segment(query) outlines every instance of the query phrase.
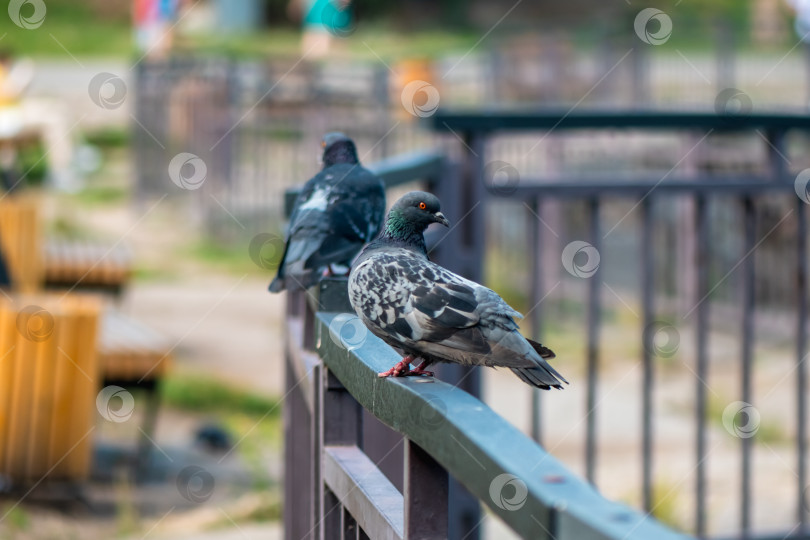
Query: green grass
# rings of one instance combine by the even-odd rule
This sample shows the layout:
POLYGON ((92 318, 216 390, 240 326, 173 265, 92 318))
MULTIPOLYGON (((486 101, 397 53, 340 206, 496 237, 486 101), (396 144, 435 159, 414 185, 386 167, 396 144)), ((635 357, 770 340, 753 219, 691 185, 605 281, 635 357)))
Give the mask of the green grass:
POLYGON ((174 408, 191 412, 212 413, 237 413, 249 416, 263 416, 269 412, 269 416, 278 416, 280 412, 279 400, 248 391, 220 381, 215 378, 197 375, 170 375, 161 382, 160 388, 161 396, 165 404, 174 408))
POLYGON ((72 62, 70 57, 89 56, 124 57, 133 55, 132 32, 129 17, 100 18, 92 13, 88 7, 79 2, 71 2, 67 0, 47 0, 46 5, 47 11, 41 26, 33 29, 24 29, 15 25, 5 13, 0 24, 0 35, 6 34, 0 44, 0 48, 10 49, 14 54, 36 57, 64 58, 72 62))
MULTIPOLYGON (((269 476, 266 465, 268 461, 279 455, 282 438, 282 429, 280 400, 239 388, 210 377, 185 374, 173 374, 163 380, 160 388, 162 400, 168 407, 193 413, 202 413, 213 416, 233 438, 234 442, 238 442, 237 452, 252 472, 253 483, 251 487, 255 491, 275 493, 279 490, 278 482, 269 476)), ((274 499, 266 505, 262 505, 255 516, 250 516, 250 520, 277 520, 280 515, 280 503, 274 499)))
POLYGON ((128 128, 122 127, 106 127, 84 132, 83 136, 86 142, 92 145, 99 147, 103 150, 124 148, 128 147, 131 141, 131 132, 128 128))
MULTIPOLYGON (((250 239, 242 238, 227 243, 219 242, 212 238, 207 237, 191 244, 187 254, 194 260, 213 268, 240 274, 248 273, 252 274, 263 273, 270 278, 275 273, 270 269, 263 269, 254 262, 249 251, 250 239)), ((277 255, 280 259, 281 252, 277 255)))
POLYGON ((0 507, 0 516, 6 516, 4 522, 11 531, 24 531, 28 529, 31 523, 31 518, 22 506, 9 504, 2 507, 0 507))
POLYGON ((89 186, 77 193, 75 197, 81 204, 90 205, 105 205, 117 203, 125 201, 128 196, 127 190, 122 187, 105 185, 98 186, 89 186))
POLYGON ((679 530, 684 530, 684 525, 678 517, 677 509, 679 505, 680 491, 679 493, 678 484, 662 481, 658 481, 653 484, 652 497, 652 515, 661 522, 679 530))
MULTIPOLYGON (((754 441, 774 445, 787 444, 791 443, 792 439, 782 424, 778 421, 766 417, 760 412, 760 420, 759 425, 753 437, 754 441)), ((708 401, 706 417, 708 421, 731 437, 736 436, 727 431, 723 423, 723 414, 726 407, 737 399, 727 399, 711 395, 708 401)))

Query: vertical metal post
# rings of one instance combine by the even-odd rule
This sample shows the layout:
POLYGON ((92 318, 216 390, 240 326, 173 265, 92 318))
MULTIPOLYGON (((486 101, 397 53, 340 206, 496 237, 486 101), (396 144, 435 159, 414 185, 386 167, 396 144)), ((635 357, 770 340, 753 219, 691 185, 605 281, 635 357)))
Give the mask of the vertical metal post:
MULTIPOLYGON (((285 355, 285 386, 286 390, 283 410, 285 479, 284 532, 286 540, 310 540, 315 538, 312 534, 313 523, 312 519, 316 511, 315 505, 316 483, 313 477, 313 464, 315 460, 312 423, 314 414, 309 408, 300 385, 307 382, 296 380, 292 357, 288 351, 293 347, 300 347, 301 343, 287 343, 285 355)), ((287 299, 289 316, 297 312, 299 317, 303 309, 303 292, 290 292, 287 299)))
POLYGON ((342 540, 342 518, 343 510, 340 501, 334 493, 326 487, 323 493, 324 508, 325 512, 323 515, 323 540, 342 540))
POLYGON ((355 519, 345 508, 342 512, 342 524, 341 529, 342 535, 342 539, 347 540, 356 540, 359 536, 359 528, 355 519))
POLYGON ((652 198, 647 196, 642 202, 642 218, 641 243, 640 247, 642 266, 641 270, 642 276, 642 347, 641 351, 643 372, 641 394, 642 392, 642 503, 645 511, 651 512, 653 507, 652 478, 653 474, 652 453, 653 427, 653 401, 654 369, 653 358, 650 341, 655 337, 648 335, 654 322, 654 256, 652 198))
POLYGON ((717 53, 716 64, 717 75, 716 78, 719 92, 726 88, 732 88, 735 84, 735 36, 730 24, 726 20, 718 18, 715 22, 716 41, 717 45, 716 49, 717 53))
POLYGON ((708 211, 706 198, 700 195, 695 197, 695 230, 697 237, 696 253, 697 295, 696 319, 695 323, 697 364, 696 370, 696 489, 695 529, 698 537, 704 537, 706 532, 706 473, 704 460, 706 456, 706 420, 707 404, 705 383, 708 369, 708 330, 709 300, 705 297, 708 292, 709 252, 708 211))
MULTIPOLYGON (((754 327, 755 283, 755 258, 752 252, 743 262, 742 309, 741 330, 742 334, 741 353, 741 384, 742 402, 751 403, 752 354, 754 327)), ((740 523, 742 538, 748 538, 750 534, 751 494, 751 453, 753 437, 741 437, 741 480, 740 523)), ((744 228, 744 254, 748 254, 754 249, 756 232, 756 217, 753 199, 749 196, 745 196, 742 201, 744 228)))
POLYGON ((440 465, 426 452, 407 438, 405 444, 405 472, 404 503, 405 537, 423 540, 443 540, 448 538, 448 475, 445 469, 440 465))
POLYGON ((796 383, 797 399, 797 424, 796 428, 797 460, 797 509, 799 525, 799 533, 805 532, 807 528, 807 505, 810 501, 805 500, 805 488, 807 484, 807 462, 806 458, 807 420, 806 412, 807 400, 806 396, 807 388, 806 378, 807 374, 806 360, 807 336, 807 315, 808 311, 807 292, 807 219, 806 206, 803 200, 797 198, 797 326, 796 351, 797 373, 796 383))
POLYGON ((312 374, 314 383, 313 394, 313 407, 311 414, 309 429, 311 433, 310 458, 311 482, 310 486, 312 502, 310 503, 311 511, 311 540, 320 540, 323 522, 322 503, 322 494, 323 482, 321 469, 322 453, 323 444, 321 427, 323 411, 321 385, 320 381, 324 370, 323 364, 319 363, 313 366, 312 374))
MULTIPOLYGON (((485 213, 487 193, 483 181, 485 146, 485 135, 481 133, 464 133, 465 145, 462 149, 462 162, 455 166, 448 162, 448 170, 436 187, 444 212, 453 223, 453 229, 436 251, 434 261, 468 278, 479 282, 483 281, 486 217, 485 213)), ((451 496, 449 533, 452 538, 464 538, 468 540, 477 540, 480 535, 477 525, 480 521, 480 502, 452 477, 449 488, 451 496)), ((445 382, 452 384, 476 397, 481 397, 481 369, 451 364, 443 364, 436 369, 437 376, 445 382)))
POLYGON ((786 161, 786 135, 785 131, 781 129, 771 128, 766 133, 766 137, 768 144, 766 149, 768 162, 769 172, 772 181, 783 181, 788 173, 788 164, 786 161))
MULTIPOLYGON (((541 255, 542 223, 540 219, 541 206, 539 200, 535 198, 529 204, 528 222, 529 243, 527 252, 530 258, 531 275, 530 294, 530 310, 529 319, 534 339, 541 340, 542 309, 538 305, 542 296, 542 267, 540 263, 541 255)), ((531 389, 531 436, 538 444, 542 444, 542 409, 541 389, 531 389)))
MULTIPOLYGON (((590 483, 595 484, 596 461, 596 396, 598 380, 598 363, 599 351, 598 347, 601 310, 600 294, 600 274, 598 270, 595 275, 590 276, 588 284, 587 352, 587 406, 586 449, 586 478, 590 483)), ((588 202, 590 225, 589 239, 591 244, 598 252, 601 248, 600 219, 600 199, 593 197, 588 202)))

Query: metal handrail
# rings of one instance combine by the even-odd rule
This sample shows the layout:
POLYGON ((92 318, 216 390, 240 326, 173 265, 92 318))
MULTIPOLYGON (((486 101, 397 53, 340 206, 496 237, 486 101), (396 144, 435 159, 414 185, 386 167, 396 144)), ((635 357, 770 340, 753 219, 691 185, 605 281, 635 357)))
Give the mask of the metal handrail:
POLYGON ((479 400, 453 386, 432 378, 381 379, 376 375, 401 359, 396 352, 372 334, 364 335, 362 346, 349 351, 338 332, 348 315, 319 312, 316 316, 316 339, 319 355, 328 369, 363 407, 385 424, 399 432, 426 452, 519 534, 527 538, 554 538, 558 540, 588 538, 625 540, 648 538, 665 539, 686 538, 654 520, 622 504, 605 499, 592 486, 569 471, 565 466, 479 400))

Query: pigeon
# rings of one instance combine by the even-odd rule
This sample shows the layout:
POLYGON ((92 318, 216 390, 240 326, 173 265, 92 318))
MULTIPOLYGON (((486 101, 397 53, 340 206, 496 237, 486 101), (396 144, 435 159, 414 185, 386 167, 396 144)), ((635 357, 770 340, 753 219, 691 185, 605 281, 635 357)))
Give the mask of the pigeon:
POLYGON ((343 133, 333 132, 325 135, 322 142, 323 152, 323 169, 307 182, 298 197, 291 217, 285 249, 275 278, 269 286, 270 292, 279 292, 285 289, 305 289, 316 284, 326 275, 348 272, 350 263, 365 244, 378 234, 385 214, 385 195, 383 182, 380 178, 360 165, 354 142, 343 133))
POLYGON ((524 383, 543 389, 563 388, 562 383, 569 383, 546 361, 556 356, 551 350, 520 335, 515 319, 523 317, 492 290, 453 273, 429 260, 423 234, 429 224, 438 223, 449 227, 449 222, 441 212, 439 199, 430 193, 415 191, 407 194, 397 201, 390 210, 380 235, 364 248, 353 264, 348 281, 349 300, 359 318, 372 333, 405 355, 402 361, 378 376, 434 375, 426 367, 440 362, 510 368, 524 383), (420 359, 422 363, 412 370, 409 365, 420 359))

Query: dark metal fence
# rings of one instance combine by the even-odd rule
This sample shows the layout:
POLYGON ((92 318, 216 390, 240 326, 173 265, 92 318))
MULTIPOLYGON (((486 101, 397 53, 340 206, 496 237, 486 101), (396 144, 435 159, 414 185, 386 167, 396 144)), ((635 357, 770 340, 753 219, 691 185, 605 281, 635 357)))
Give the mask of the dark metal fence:
MULTIPOLYGON (((739 326, 739 377, 737 394, 739 406, 726 418, 728 407, 723 412, 723 423, 739 440, 740 463, 737 475, 725 479, 725 497, 739 497, 738 530, 739 537, 750 537, 755 531, 752 523, 755 434, 760 425, 755 388, 753 349, 762 318, 756 314, 756 290, 761 284, 757 269, 767 265, 790 265, 792 276, 788 284, 794 298, 793 333, 794 360, 777 384, 794 378, 795 406, 779 413, 792 421, 796 434, 789 437, 795 449, 795 481, 791 496, 786 486, 777 493, 779 502, 793 505, 795 519, 781 525, 789 538, 807 536, 806 402, 807 260, 806 231, 807 178, 789 170, 788 133, 810 129, 809 116, 778 115, 726 115, 708 114, 564 111, 534 114, 457 114, 441 112, 432 118, 436 130, 452 130, 463 138, 465 154, 461 167, 473 175, 472 184, 480 187, 472 199, 489 207, 498 197, 521 200, 536 226, 530 229, 528 260, 531 264, 531 287, 528 302, 533 333, 547 340, 542 323, 550 315, 544 300, 552 291, 545 274, 559 265, 559 250, 550 258, 542 246, 551 228, 544 220, 544 207, 576 204, 582 222, 577 230, 585 238, 574 249, 587 257, 582 261, 567 260, 563 249, 562 262, 573 275, 587 279, 584 302, 586 307, 585 356, 586 396, 585 477, 596 484, 599 451, 600 375, 603 365, 601 329, 605 319, 605 264, 599 265, 599 254, 605 255, 604 240, 626 217, 636 224, 639 238, 637 263, 619 262, 623 272, 638 264, 636 299, 640 297, 641 379, 641 500, 643 509, 652 513, 656 506, 653 499, 656 422, 657 371, 664 355, 653 341, 660 331, 677 333, 690 326, 694 336, 694 359, 681 352, 682 365, 690 372, 694 387, 693 530, 701 537, 710 532, 708 462, 712 454, 708 440, 714 431, 708 395, 721 377, 710 379, 710 338, 714 329, 710 313, 717 300, 712 295, 738 267, 735 285, 738 300, 730 313, 739 326), (757 131, 768 157, 758 174, 719 174, 687 164, 676 166, 664 174, 634 179, 630 173, 587 180, 580 175, 548 177, 517 176, 517 170, 505 162, 488 162, 488 142, 500 132, 530 131, 613 130, 672 131, 690 134, 698 147, 707 137, 757 131), (695 287, 674 322, 660 322, 660 296, 657 292, 656 252, 672 247, 656 245, 656 229, 666 224, 659 213, 660 208, 674 199, 686 200, 689 218, 680 230, 690 239, 688 265, 696 277, 695 287), (737 260, 726 274, 718 272, 713 250, 715 246, 713 206, 718 199, 731 199, 736 206, 737 260), (756 253, 775 231, 790 231, 793 254, 774 260, 762 260, 756 253), (629 210, 606 232, 605 201, 625 197, 633 203, 629 210), (781 208, 780 218, 762 231, 763 216, 769 208, 781 208)), ((551 419, 542 426, 539 392, 533 393, 532 432, 539 441, 547 430, 562 428, 551 419)))
MULTIPOLYGON (((325 130, 342 129, 352 134, 365 161, 370 162, 396 154, 439 145, 449 156, 454 154, 453 137, 443 137, 424 127, 402 105, 402 90, 410 81, 423 79, 437 90, 442 107, 485 106, 494 102, 523 108, 540 106, 661 108, 714 110, 719 101, 750 110, 778 109, 805 110, 809 92, 804 78, 795 75, 806 71, 809 64, 800 49, 761 56, 732 55, 728 46, 699 52, 652 46, 639 40, 629 26, 594 50, 577 48, 573 34, 561 32, 525 34, 500 40, 492 51, 477 50, 468 56, 445 54, 431 61, 415 60, 400 62, 331 60, 323 63, 294 58, 239 60, 224 58, 185 57, 139 62, 135 76, 133 123, 137 195, 142 199, 169 193, 188 203, 195 217, 211 235, 229 239, 246 229, 265 230, 278 227, 282 217, 276 209, 285 190, 311 176, 320 138, 325 130), (207 178, 196 190, 176 190, 167 176, 168 164, 180 153, 194 154, 207 166, 207 178)), ((505 159, 517 167, 516 159, 508 156, 518 145, 504 144, 505 159)), ((537 148, 542 152, 554 151, 554 136, 537 148)))
MULTIPOLYGON (((357 317, 349 314, 345 280, 329 280, 322 283, 317 295, 288 292, 285 415, 285 537, 290 539, 319 538, 479 538, 482 519, 477 505, 480 500, 523 537, 556 539, 593 538, 676 538, 680 536, 622 505, 605 499, 473 396, 479 394, 479 371, 441 365, 437 379, 384 380, 376 377, 381 368, 399 357, 393 350, 365 331, 357 317)), ((484 213, 476 201, 482 189, 474 167, 452 168, 438 155, 420 154, 385 161, 371 166, 391 187, 421 179, 427 188, 442 194, 445 212, 466 212, 455 228, 444 236, 429 238, 433 259, 480 280, 483 245, 477 238, 484 213)))

